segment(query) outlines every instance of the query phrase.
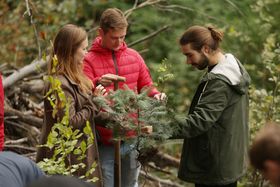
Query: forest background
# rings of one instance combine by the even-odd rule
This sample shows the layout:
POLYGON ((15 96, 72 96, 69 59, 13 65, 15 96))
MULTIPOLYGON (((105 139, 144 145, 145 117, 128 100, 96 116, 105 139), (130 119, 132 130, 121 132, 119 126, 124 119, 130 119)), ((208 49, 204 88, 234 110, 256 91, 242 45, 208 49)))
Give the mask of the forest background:
MULTIPOLYGON (((159 90, 168 94, 168 103, 175 108, 178 113, 186 114, 198 82, 203 72, 198 71, 185 64, 185 57, 181 54, 178 40, 186 28, 192 25, 212 25, 222 30, 225 34, 222 49, 235 55, 245 66, 252 78, 252 83, 250 87, 250 134, 252 140, 261 126, 267 121, 280 121, 280 37, 279 33, 280 27, 280 0, 214 0, 210 1, 200 0, 85 0, 0 0, 0 7, 0 70, 3 76, 5 89, 6 99, 11 107, 20 111, 26 110, 14 99, 20 94, 13 90, 27 80, 23 78, 10 84, 5 84, 5 79, 18 70, 45 57, 49 53, 52 39, 61 26, 70 23, 84 27, 88 32, 90 42, 96 36, 100 15, 107 7, 116 7, 124 11, 128 17, 129 26, 126 38, 127 44, 141 53, 149 68, 154 81, 158 84, 159 90)), ((162 151, 179 159, 182 140, 168 141, 161 146, 162 151)), ((255 172, 251 171, 238 185, 247 186, 257 184, 263 186, 263 182, 255 172)), ((176 169, 169 169, 173 175, 165 176, 161 174, 155 174, 166 179, 176 180, 171 177, 176 176, 176 169)), ((42 78, 45 72, 44 67, 31 75, 42 78)), ((12 134, 14 131, 6 127, 7 134, 12 134)), ((39 93, 29 93, 30 97, 34 96, 39 93)), ((9 123, 9 117, 5 117, 5 122, 9 123)), ((177 181, 178 185, 185 185, 181 181, 177 181)), ((13 135, 7 140, 12 141, 13 135)))

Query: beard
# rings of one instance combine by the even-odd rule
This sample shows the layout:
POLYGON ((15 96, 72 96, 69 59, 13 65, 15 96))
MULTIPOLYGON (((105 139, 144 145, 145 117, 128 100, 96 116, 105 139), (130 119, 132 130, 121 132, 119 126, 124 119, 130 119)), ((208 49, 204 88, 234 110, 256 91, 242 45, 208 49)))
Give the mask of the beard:
POLYGON ((209 63, 209 59, 202 53, 201 54, 201 58, 197 64, 198 64, 197 67, 197 69, 202 70, 204 70, 207 66, 208 68, 209 63))

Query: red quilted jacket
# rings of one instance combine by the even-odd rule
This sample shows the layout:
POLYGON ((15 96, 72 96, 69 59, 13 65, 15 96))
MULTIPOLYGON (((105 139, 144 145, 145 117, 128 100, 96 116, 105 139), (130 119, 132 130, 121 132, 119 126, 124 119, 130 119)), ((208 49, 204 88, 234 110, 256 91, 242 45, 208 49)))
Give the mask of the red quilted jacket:
MULTIPOLYGON (((139 93, 143 87, 154 86, 148 69, 143 59, 138 52, 128 47, 124 42, 118 51, 113 51, 102 47, 102 42, 100 37, 97 37, 94 41, 90 50, 86 56, 84 60, 84 71, 87 76, 92 80, 95 85, 98 80, 102 75, 110 73, 125 77, 127 82, 122 83, 121 81, 119 84, 119 88, 122 89, 126 85, 131 89, 139 93)), ((112 131, 97 124, 97 129, 99 133, 101 142, 106 145, 110 145, 112 137, 112 131)), ((158 93, 159 93, 154 87, 148 95, 153 96, 158 93)), ((105 88, 108 90, 113 90, 113 84, 105 88)), ((132 130, 131 132, 128 132, 128 136, 132 136, 134 134, 132 130)))
POLYGON ((2 151, 4 146, 4 92, 2 82, 2 77, 0 73, 0 151, 2 151))

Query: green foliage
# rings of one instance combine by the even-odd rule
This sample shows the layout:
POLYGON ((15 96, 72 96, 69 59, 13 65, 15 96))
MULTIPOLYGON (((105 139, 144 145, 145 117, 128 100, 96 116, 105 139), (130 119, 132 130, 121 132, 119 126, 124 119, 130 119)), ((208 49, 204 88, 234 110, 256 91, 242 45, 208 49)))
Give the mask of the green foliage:
POLYGON ((157 75, 157 81, 154 82, 155 86, 159 89, 160 92, 164 92, 166 86, 168 82, 174 80, 174 75, 171 70, 171 65, 166 58, 161 61, 161 64, 157 65, 157 67, 155 67, 157 75))
MULTIPOLYGON (((254 20, 259 24, 259 28, 263 31, 259 33, 263 39, 261 57, 260 55, 261 61, 260 62, 261 66, 259 66, 261 72, 261 78, 265 81, 265 85, 260 88, 256 88, 260 84, 255 84, 251 87, 250 94, 250 130, 251 140, 254 139, 256 134, 259 130, 265 124, 269 121, 273 121, 280 122, 280 80, 279 82, 280 76, 280 45, 280 38, 277 31, 273 29, 279 28, 279 24, 275 21, 280 18, 277 18, 275 14, 279 14, 278 11, 274 11, 276 7, 280 8, 280 2, 277 0, 259 0, 252 7, 253 10, 259 14, 259 18, 254 20)), ((256 171, 250 169, 247 174, 247 178, 242 181, 245 186, 263 186, 263 180, 261 175, 256 171)))
MULTIPOLYGON (((50 85, 49 91, 47 92, 46 96, 50 103, 53 109, 52 117, 58 121, 53 125, 50 133, 48 136, 47 142, 45 145, 41 145, 41 147, 45 147, 51 150, 53 154, 51 158, 46 158, 42 161, 38 163, 39 166, 42 170, 51 175, 57 174, 64 175, 73 175, 80 169, 86 167, 82 160, 86 158, 86 152, 89 147, 94 144, 94 136, 90 125, 88 120, 82 132, 78 129, 75 129, 71 126, 69 126, 69 120, 70 116, 69 111, 69 103, 61 87, 61 83, 59 79, 54 76, 48 76, 47 79, 50 85), (70 156, 74 154, 81 163, 75 164, 71 163, 70 156), (78 140, 83 136, 87 136, 86 142, 85 140, 80 141, 78 140), (60 120, 61 112, 62 110, 64 114, 60 120)), ((92 166, 87 171, 85 175, 79 177, 82 178, 88 177, 88 181, 94 182, 98 180, 96 177, 89 179, 90 174, 94 173, 96 166, 97 162, 94 162, 92 166)), ((54 56, 53 61, 53 67, 52 72, 55 73, 55 68, 58 63, 56 56, 54 56)))
POLYGON ((170 122, 170 114, 167 108, 165 103, 157 100, 148 96, 147 94, 149 90, 142 91, 141 94, 138 94, 128 88, 125 89, 120 89, 110 93, 106 98, 102 97, 97 97, 93 100, 100 106, 111 116, 113 120, 107 124, 107 127, 113 130, 113 135, 115 139, 123 140, 127 140, 128 137, 126 135, 127 131, 135 131, 136 137, 141 138, 147 139, 152 146, 154 142, 150 140, 164 140, 168 138, 172 135, 172 128, 168 125, 170 122), (141 127, 145 126, 149 125, 153 126, 153 132, 151 136, 141 132, 141 127))
POLYGON ((159 149, 160 145, 170 138, 173 134, 174 128, 170 125, 174 119, 174 111, 168 108, 165 102, 157 100, 148 96, 149 90, 145 90, 138 94, 128 88, 124 89, 125 90, 120 89, 110 93, 106 98, 102 97, 96 97, 95 102, 105 110, 114 120, 108 123, 107 128, 113 129, 113 138, 116 140, 123 140, 130 141, 136 144, 135 149, 139 152, 138 159, 141 163, 143 167, 156 153, 159 149), (152 134, 147 134, 142 132, 141 128, 147 126, 152 126, 153 130, 152 134), (135 137, 127 137, 127 131, 135 131, 135 137))
POLYGON ((261 125, 268 121, 280 121, 280 113, 279 115, 280 107, 280 95, 279 97, 280 89, 280 63, 279 65, 280 57, 280 47, 278 42, 276 38, 276 33, 271 33, 273 34, 268 35, 265 43, 264 44, 264 49, 262 53, 262 62, 265 69, 263 70, 265 73, 267 81, 268 79, 267 85, 267 89, 261 88, 263 89, 258 89, 253 86, 250 93, 251 97, 251 123, 254 130, 258 130, 261 125))

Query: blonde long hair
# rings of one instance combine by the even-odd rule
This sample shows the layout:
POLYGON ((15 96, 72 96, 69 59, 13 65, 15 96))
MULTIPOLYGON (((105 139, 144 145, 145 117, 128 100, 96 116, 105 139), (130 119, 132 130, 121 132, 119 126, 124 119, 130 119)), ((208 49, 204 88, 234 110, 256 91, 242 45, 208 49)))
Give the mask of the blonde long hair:
POLYGON ((71 24, 67 24, 60 29, 56 36, 54 40, 53 47, 52 57, 48 65, 48 71, 49 75, 65 75, 73 81, 78 84, 79 88, 85 93, 91 93, 93 85, 90 79, 86 77, 86 76, 83 72, 82 66, 78 63, 74 61, 74 57, 77 50, 80 47, 81 43, 87 39, 87 34, 85 30, 80 27, 71 24), (55 67, 55 72, 51 69, 54 69, 53 58, 56 55, 58 63, 55 67))

